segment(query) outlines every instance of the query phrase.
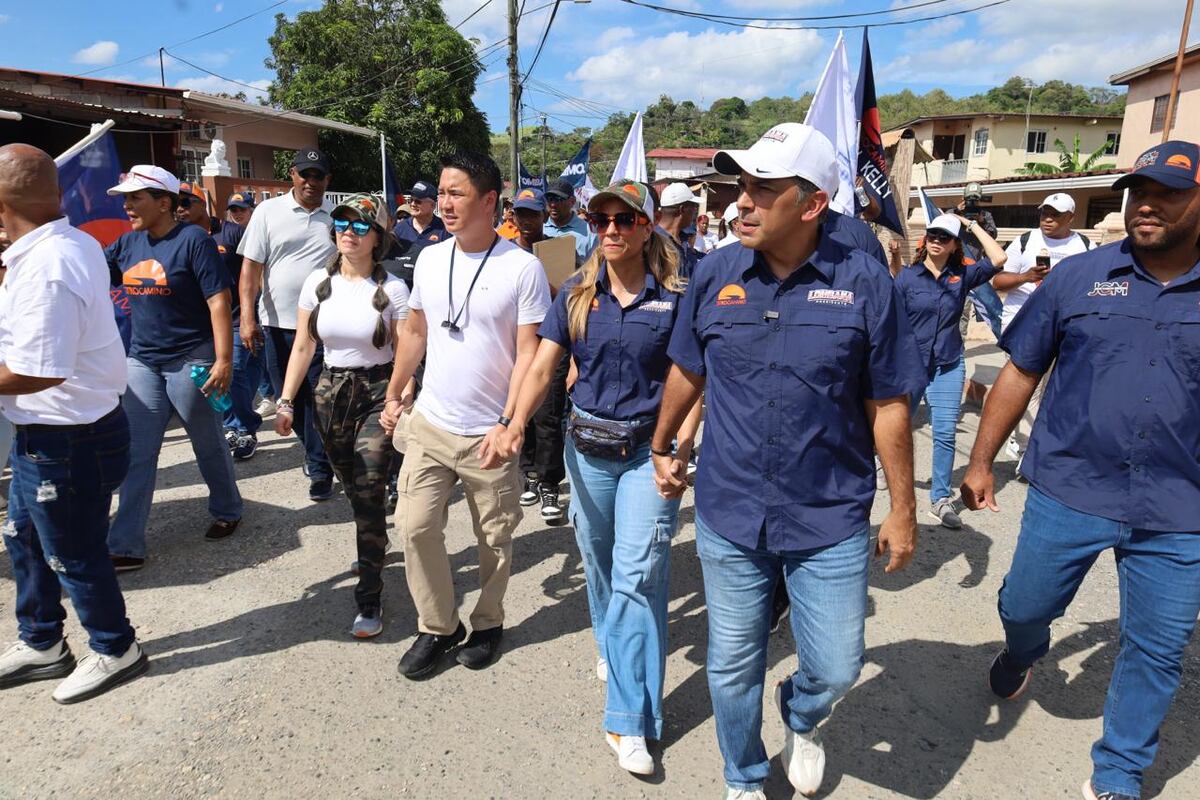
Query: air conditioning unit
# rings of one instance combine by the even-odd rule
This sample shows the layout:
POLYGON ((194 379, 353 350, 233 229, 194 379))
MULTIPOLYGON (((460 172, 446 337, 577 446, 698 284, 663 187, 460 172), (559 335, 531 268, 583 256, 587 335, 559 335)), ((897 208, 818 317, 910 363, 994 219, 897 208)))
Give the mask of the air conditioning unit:
POLYGON ((206 141, 211 141, 219 137, 219 127, 214 123, 206 122, 199 125, 196 134, 198 139, 206 141))

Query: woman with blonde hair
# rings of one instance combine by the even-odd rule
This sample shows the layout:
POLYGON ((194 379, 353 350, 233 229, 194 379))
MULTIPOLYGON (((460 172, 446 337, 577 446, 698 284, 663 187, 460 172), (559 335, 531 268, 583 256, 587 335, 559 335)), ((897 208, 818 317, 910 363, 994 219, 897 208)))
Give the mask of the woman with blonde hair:
POLYGON ((408 289, 403 281, 387 273, 381 263, 392 242, 382 199, 359 193, 332 210, 333 234, 338 253, 325 270, 314 271, 305 281, 300 293, 296 336, 278 405, 275 428, 284 437, 293 431, 293 398, 304 380, 318 341, 324 344, 324 364, 314 395, 316 425, 329 460, 351 503, 356 530, 358 584, 354 592, 358 613, 350 632, 357 638, 370 638, 382 632, 382 566, 387 546, 386 507, 388 472, 393 453, 391 441, 379 422, 392 369, 395 342, 408 312, 408 289))
MULTIPOLYGON (((564 283, 538 333, 542 341, 524 382, 501 450, 512 458, 520 453, 526 423, 544 398, 558 363, 569 352, 579 375, 572 388, 564 457, 571 487, 570 517, 584 564, 593 631, 599 651, 597 677, 608 682, 604 728, 621 767, 636 774, 651 774, 655 768, 645 740, 661 738, 667 625, 669 554, 681 499, 659 495, 649 446, 669 364, 667 347, 683 290, 675 245, 654 230, 654 205, 646 185, 623 180, 594 196, 588 204, 588 222, 600 241, 579 272, 564 283)), ((699 422, 699 404, 682 428, 675 453, 679 476, 683 476, 699 422)))

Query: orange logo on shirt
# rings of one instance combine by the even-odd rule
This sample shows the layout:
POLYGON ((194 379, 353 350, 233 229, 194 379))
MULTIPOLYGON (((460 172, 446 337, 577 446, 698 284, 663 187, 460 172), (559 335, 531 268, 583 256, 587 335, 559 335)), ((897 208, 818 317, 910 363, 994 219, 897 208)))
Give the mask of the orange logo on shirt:
POLYGON ((599 310, 600 304, 598 298, 593 297, 591 304, 591 311, 593 312, 599 310))
POLYGON ((745 305, 746 301, 746 293, 744 288, 736 284, 728 284, 719 291, 716 301, 717 306, 745 305))
POLYGON ((956 275, 952 275, 948 277, 948 283, 952 284, 956 284, 961 281, 961 277, 956 275))
POLYGON ((123 273, 123 281, 127 294, 131 296, 166 296, 171 294, 165 269, 156 259, 148 259, 138 262, 123 273))

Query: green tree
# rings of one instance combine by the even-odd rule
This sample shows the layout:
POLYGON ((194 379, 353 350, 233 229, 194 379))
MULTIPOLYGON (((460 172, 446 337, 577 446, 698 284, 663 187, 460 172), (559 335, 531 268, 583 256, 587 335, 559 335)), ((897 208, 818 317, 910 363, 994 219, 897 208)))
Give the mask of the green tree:
POLYGON ((1107 142, 1088 155, 1081 153, 1081 136, 1075 134, 1072 150, 1068 150, 1062 139, 1055 138, 1054 145, 1059 152, 1059 164, 1036 162, 1027 162, 1025 166, 1016 170, 1017 174, 1032 175, 1070 173, 1096 171, 1114 168, 1112 163, 1097 163, 1108 146, 1107 142))
MULTIPOLYGON (((326 0, 319 10, 302 12, 290 21, 282 14, 276 16, 275 33, 268 39, 272 55, 265 62, 277 75, 269 90, 271 102, 278 107, 295 109, 383 132, 387 140, 389 156, 401 184, 435 176, 438 155, 458 149, 489 150, 489 134, 485 115, 474 104, 472 96, 482 68, 472 44, 450 27, 437 0, 326 0)), ((318 139, 334 160, 335 190, 377 190, 382 183, 378 140, 323 130, 318 139)))

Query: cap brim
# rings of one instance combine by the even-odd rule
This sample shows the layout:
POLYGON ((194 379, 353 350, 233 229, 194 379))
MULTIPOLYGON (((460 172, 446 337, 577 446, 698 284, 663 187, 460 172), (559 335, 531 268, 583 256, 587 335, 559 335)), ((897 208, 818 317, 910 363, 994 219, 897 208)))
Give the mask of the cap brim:
POLYGON ((721 174, 730 175, 736 175, 744 173, 765 179, 776 179, 792 177, 796 177, 794 172, 781 168, 776 164, 766 162, 756 157, 748 150, 724 150, 718 152, 713 159, 713 169, 721 174))
POLYGON ((937 232, 943 233, 952 237, 952 238, 959 239, 960 237, 960 233, 956 233, 945 228, 941 227, 926 228, 926 233, 937 232))
POLYGON ((131 193, 150 188, 156 188, 165 191, 164 187, 151 187, 138 180, 128 180, 127 180, 107 190, 106 193, 109 196, 114 196, 131 193))
POLYGON ((631 195, 624 192, 600 191, 589 200, 587 207, 589 211, 594 211, 598 205, 608 200, 617 200, 634 210, 639 214, 646 215, 645 209, 637 202, 636 198, 631 195))
POLYGON ((518 202, 513 205, 513 210, 526 210, 543 212, 546 210, 544 206, 540 206, 532 203, 524 203, 518 202))
POLYGON ((1132 172, 1122 176, 1115 181, 1112 186, 1112 190, 1120 190, 1129 186, 1139 179, 1151 180, 1173 189, 1184 189, 1193 188, 1199 185, 1193 176, 1173 168, 1160 170, 1152 167, 1136 172, 1132 172))
POLYGON ((298 171, 296 172, 302 172, 307 169, 317 169, 324 175, 329 174, 330 170, 323 164, 315 162, 302 162, 300 163, 294 163, 292 167, 298 171))

